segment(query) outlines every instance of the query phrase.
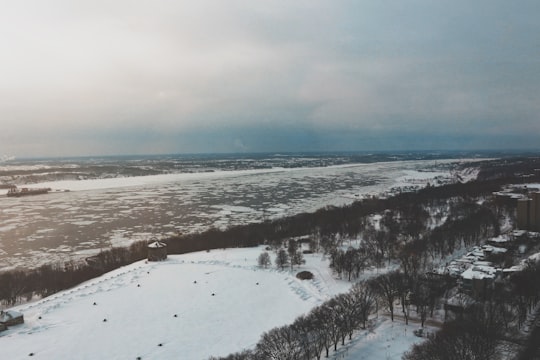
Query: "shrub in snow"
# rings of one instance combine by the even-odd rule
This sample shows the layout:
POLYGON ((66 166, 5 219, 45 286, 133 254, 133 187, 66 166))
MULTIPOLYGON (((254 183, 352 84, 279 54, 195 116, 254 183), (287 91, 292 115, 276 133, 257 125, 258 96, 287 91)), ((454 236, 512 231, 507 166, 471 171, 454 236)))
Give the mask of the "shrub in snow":
POLYGON ((312 273, 308 271, 300 271, 296 276, 298 279, 303 280, 309 280, 313 279, 314 276, 313 273, 312 273))

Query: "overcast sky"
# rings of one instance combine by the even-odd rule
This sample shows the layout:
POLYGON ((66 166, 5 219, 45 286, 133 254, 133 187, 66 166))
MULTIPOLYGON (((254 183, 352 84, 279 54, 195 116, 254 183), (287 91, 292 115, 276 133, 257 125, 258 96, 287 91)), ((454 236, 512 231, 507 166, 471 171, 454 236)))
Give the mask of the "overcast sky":
POLYGON ((0 13, 0 155, 33 156, 217 152, 377 150, 430 149, 540 149, 540 4, 539 0, 406 0, 297 0, 293 1, 215 0, 76 0, 3 1, 0 13))

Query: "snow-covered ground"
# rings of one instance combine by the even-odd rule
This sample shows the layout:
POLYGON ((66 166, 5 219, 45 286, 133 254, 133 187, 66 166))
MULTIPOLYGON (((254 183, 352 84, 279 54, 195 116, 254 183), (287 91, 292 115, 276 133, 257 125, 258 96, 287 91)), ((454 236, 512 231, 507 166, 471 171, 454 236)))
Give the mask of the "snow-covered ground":
MULTIPOLYGON (((219 250, 171 256, 164 262, 155 263, 142 261, 116 270, 71 289, 33 303, 26 304, 13 308, 24 314, 25 323, 0 333, 0 348, 3 359, 27 359, 31 353, 34 358, 56 360, 75 359, 204 359, 213 356, 223 356, 256 345, 262 333, 278 326, 291 323, 295 318, 338 293, 348 291, 350 283, 334 279, 328 267, 328 262, 319 255, 306 255, 306 264, 300 268, 315 273, 314 281, 300 281, 294 276, 296 272, 279 271, 272 267, 264 270, 256 266, 257 256, 264 250, 260 248, 219 250)), ((358 332, 354 341, 333 355, 333 359, 400 359, 402 353, 409 348, 410 344, 420 340, 411 333, 418 325, 405 326, 396 321, 392 323, 380 317, 373 329, 358 332)))
MULTIPOLYGON (((407 326, 402 320, 391 321, 388 317, 379 317, 371 320, 372 324, 368 329, 359 331, 355 335, 352 341, 341 347, 330 358, 336 360, 342 359, 345 360, 396 360, 401 359, 403 354, 411 349, 413 345, 422 342, 425 338, 414 335, 414 331, 419 329, 420 325, 414 321, 410 321, 407 326)), ((427 324, 424 328, 424 334, 436 332, 439 328, 427 324)))

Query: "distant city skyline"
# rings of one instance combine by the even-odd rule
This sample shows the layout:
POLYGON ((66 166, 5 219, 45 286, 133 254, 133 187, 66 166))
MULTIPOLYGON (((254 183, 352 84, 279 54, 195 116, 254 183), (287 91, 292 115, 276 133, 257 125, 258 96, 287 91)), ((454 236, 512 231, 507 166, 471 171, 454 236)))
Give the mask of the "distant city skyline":
POLYGON ((0 154, 18 157, 196 153, 445 150, 507 149, 540 150, 540 37, 540 2, 529 0, 510 2, 500 0, 452 1, 408 0, 357 1, 303 0, 293 2, 233 0, 162 1, 100 0, 95 1, 31 0, 4 4, 0 17, 0 154))

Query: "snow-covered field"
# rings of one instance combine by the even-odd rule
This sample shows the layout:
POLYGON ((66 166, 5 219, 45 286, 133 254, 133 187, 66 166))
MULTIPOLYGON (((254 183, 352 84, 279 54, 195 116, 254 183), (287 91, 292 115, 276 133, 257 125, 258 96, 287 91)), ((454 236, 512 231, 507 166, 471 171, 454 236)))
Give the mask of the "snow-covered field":
MULTIPOLYGON (((114 271, 76 287, 41 300, 13 308, 24 313, 25 323, 0 334, 1 359, 26 359, 32 354, 33 358, 55 360, 76 359, 206 359, 211 356, 223 356, 255 345, 263 333, 274 327, 290 323, 297 317, 334 295, 349 290, 350 283, 334 279, 325 260, 319 255, 306 255, 306 264, 300 268, 315 273, 315 280, 302 281, 295 278, 295 272, 279 271, 274 268, 262 269, 256 266, 256 258, 264 249, 260 248, 232 249, 171 256, 164 262, 156 263, 141 261, 114 271)), ((332 355, 334 359, 400 359, 401 355, 412 343, 420 340, 411 333, 418 325, 405 326, 380 317, 374 329, 357 332, 356 340, 332 355)))

